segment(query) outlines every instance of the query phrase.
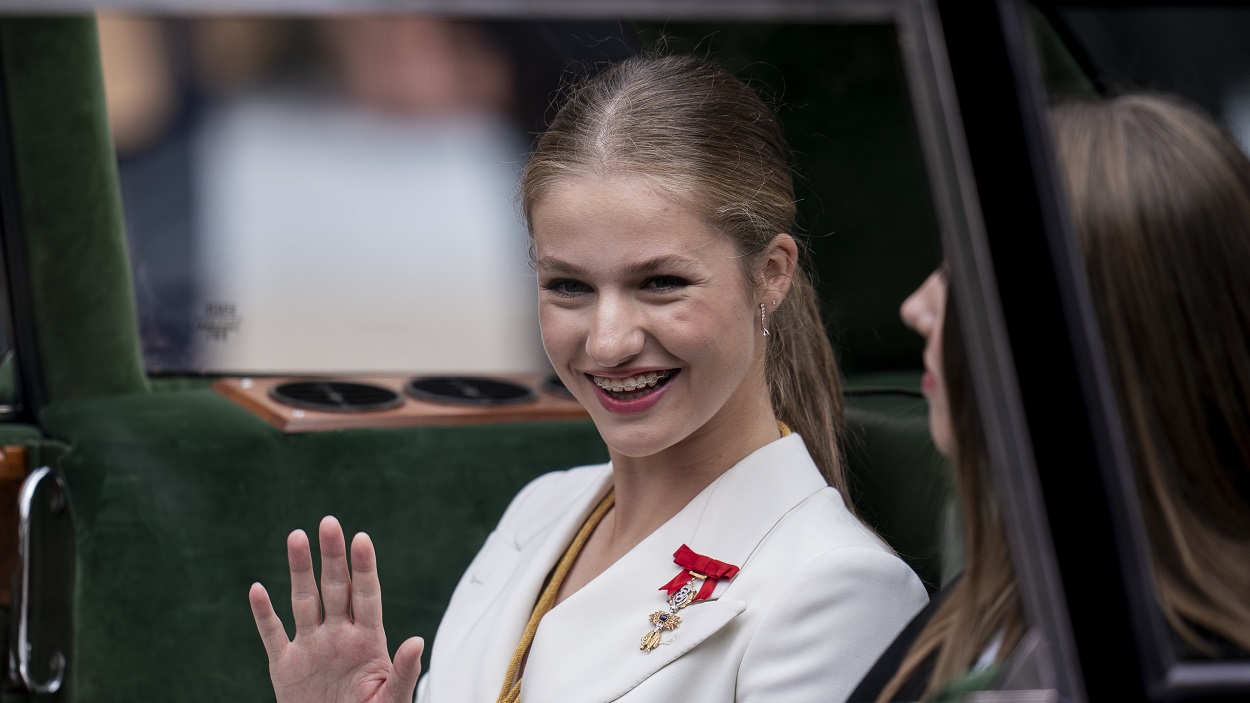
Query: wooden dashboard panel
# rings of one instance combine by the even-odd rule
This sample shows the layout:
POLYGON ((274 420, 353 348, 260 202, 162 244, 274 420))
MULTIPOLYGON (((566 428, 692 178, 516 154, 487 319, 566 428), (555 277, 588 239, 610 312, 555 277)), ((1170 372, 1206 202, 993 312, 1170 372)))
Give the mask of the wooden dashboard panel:
POLYGON ((575 400, 551 392, 542 387, 545 377, 538 375, 497 375, 486 378, 513 382, 532 388, 538 400, 521 404, 497 406, 470 406, 427 402, 413 398, 405 392, 404 385, 415 376, 287 377, 231 377, 218 380, 212 385, 215 390, 284 432, 291 433, 353 428, 512 422, 581 419, 589 417, 584 408, 575 400), (402 406, 389 410, 362 412, 334 412, 295 408, 273 399, 270 395, 271 389, 285 383, 305 380, 337 381, 372 384, 388 388, 403 397, 402 406))

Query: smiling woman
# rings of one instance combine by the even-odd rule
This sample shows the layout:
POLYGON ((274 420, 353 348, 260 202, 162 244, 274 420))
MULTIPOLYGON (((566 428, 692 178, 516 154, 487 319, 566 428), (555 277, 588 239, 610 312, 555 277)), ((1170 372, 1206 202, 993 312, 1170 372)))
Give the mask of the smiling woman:
POLYGON ((279 700, 394 700, 451 701, 695 700, 706 701, 843 700, 892 637, 927 600, 916 575, 847 506, 838 433, 841 417, 838 374, 792 231, 796 201, 784 141, 772 112, 749 87, 716 65, 690 57, 631 57, 577 88, 539 141, 522 180, 523 202, 537 260, 543 345, 561 381, 589 411, 609 451, 610 463, 547 474, 520 492, 460 582, 437 633, 429 674, 417 685, 421 642, 410 638, 388 659, 372 545, 362 534, 353 541, 350 572, 341 529, 331 517, 321 523, 322 581, 319 599, 307 539, 297 530, 288 541, 297 637, 290 643, 263 588, 254 585, 250 597, 279 700))

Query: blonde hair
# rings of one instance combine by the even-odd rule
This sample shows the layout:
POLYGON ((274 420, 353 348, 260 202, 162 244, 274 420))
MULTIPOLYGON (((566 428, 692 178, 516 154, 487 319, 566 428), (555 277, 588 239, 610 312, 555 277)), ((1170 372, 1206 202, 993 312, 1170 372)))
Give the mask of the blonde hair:
MULTIPOLYGON (((554 184, 572 176, 630 174, 644 177, 662 193, 697 210, 703 218, 731 238, 742 256, 744 276, 756 283, 758 257, 778 234, 794 231, 796 205, 788 149, 774 113, 752 89, 723 68, 694 56, 644 56, 627 58, 578 86, 539 139, 522 177, 521 202, 529 225, 534 206, 554 184)), ((838 441, 843 423, 841 384, 831 346, 819 313, 818 300, 807 273, 798 266, 788 295, 772 313, 765 370, 775 415, 801 434, 824 477, 849 500, 838 441)))

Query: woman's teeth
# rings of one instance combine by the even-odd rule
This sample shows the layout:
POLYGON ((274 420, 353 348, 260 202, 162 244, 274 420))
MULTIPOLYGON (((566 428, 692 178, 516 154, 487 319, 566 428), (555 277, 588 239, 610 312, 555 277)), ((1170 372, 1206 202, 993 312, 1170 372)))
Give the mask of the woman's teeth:
POLYGON ((651 372, 640 374, 626 378, 609 378, 593 376, 594 383, 602 389, 615 394, 633 394, 640 391, 647 391, 671 376, 673 371, 665 371, 651 372))

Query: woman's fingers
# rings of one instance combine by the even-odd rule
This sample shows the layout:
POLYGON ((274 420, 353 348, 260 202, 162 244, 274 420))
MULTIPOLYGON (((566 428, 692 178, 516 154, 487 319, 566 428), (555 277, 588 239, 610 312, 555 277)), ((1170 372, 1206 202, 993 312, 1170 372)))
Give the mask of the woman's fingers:
MULTIPOLYGON (((249 590, 249 600, 255 621, 268 655, 275 684, 295 676, 306 682, 313 669, 319 670, 339 658, 348 657, 342 664, 352 664, 359 657, 369 660, 386 650, 382 621, 381 595, 374 548, 368 536, 362 533, 356 535, 350 546, 350 565, 341 527, 335 518, 328 516, 322 520, 318 530, 322 562, 321 590, 319 594, 308 537, 302 530, 295 530, 288 536, 287 545, 297 649, 291 649, 291 643, 266 591, 258 582, 249 590), (370 632, 352 632, 354 628, 330 627, 321 629, 323 598, 325 624, 350 623, 370 632), (291 656, 293 652, 303 652, 300 656, 291 656)), ((409 703, 413 700, 421 668, 420 660, 425 641, 415 637, 404 642, 396 652, 382 697, 394 703, 409 703)))
POLYGON ((320 522, 319 535, 322 565, 321 576, 321 593, 324 610, 324 621, 329 624, 346 622, 350 621, 349 604, 352 588, 349 574, 345 542, 342 530, 337 520, 331 516, 327 516, 320 522))
POLYGON ((388 682, 388 692, 394 697, 390 699, 396 703, 408 703, 413 700, 418 679, 421 672, 421 665, 420 660, 424 646, 424 640, 419 637, 412 637, 402 643, 396 652, 392 670, 394 677, 393 688, 388 682))
POLYGON ((271 663, 277 661, 289 643, 284 627, 275 612, 266 590, 260 583, 254 583, 249 592, 249 601, 256 625, 269 659, 271 663))
POLYGON ((322 621, 321 601, 317 589, 308 539, 305 531, 297 529, 290 534, 287 541, 288 557, 290 568, 292 605, 297 637, 302 634, 311 634, 322 621))
POLYGON ((352 581, 351 604, 354 622, 361 627, 379 630, 382 626, 382 609, 379 579, 377 573, 375 552, 370 539, 365 533, 358 533, 353 539, 351 547, 351 577, 352 581))

